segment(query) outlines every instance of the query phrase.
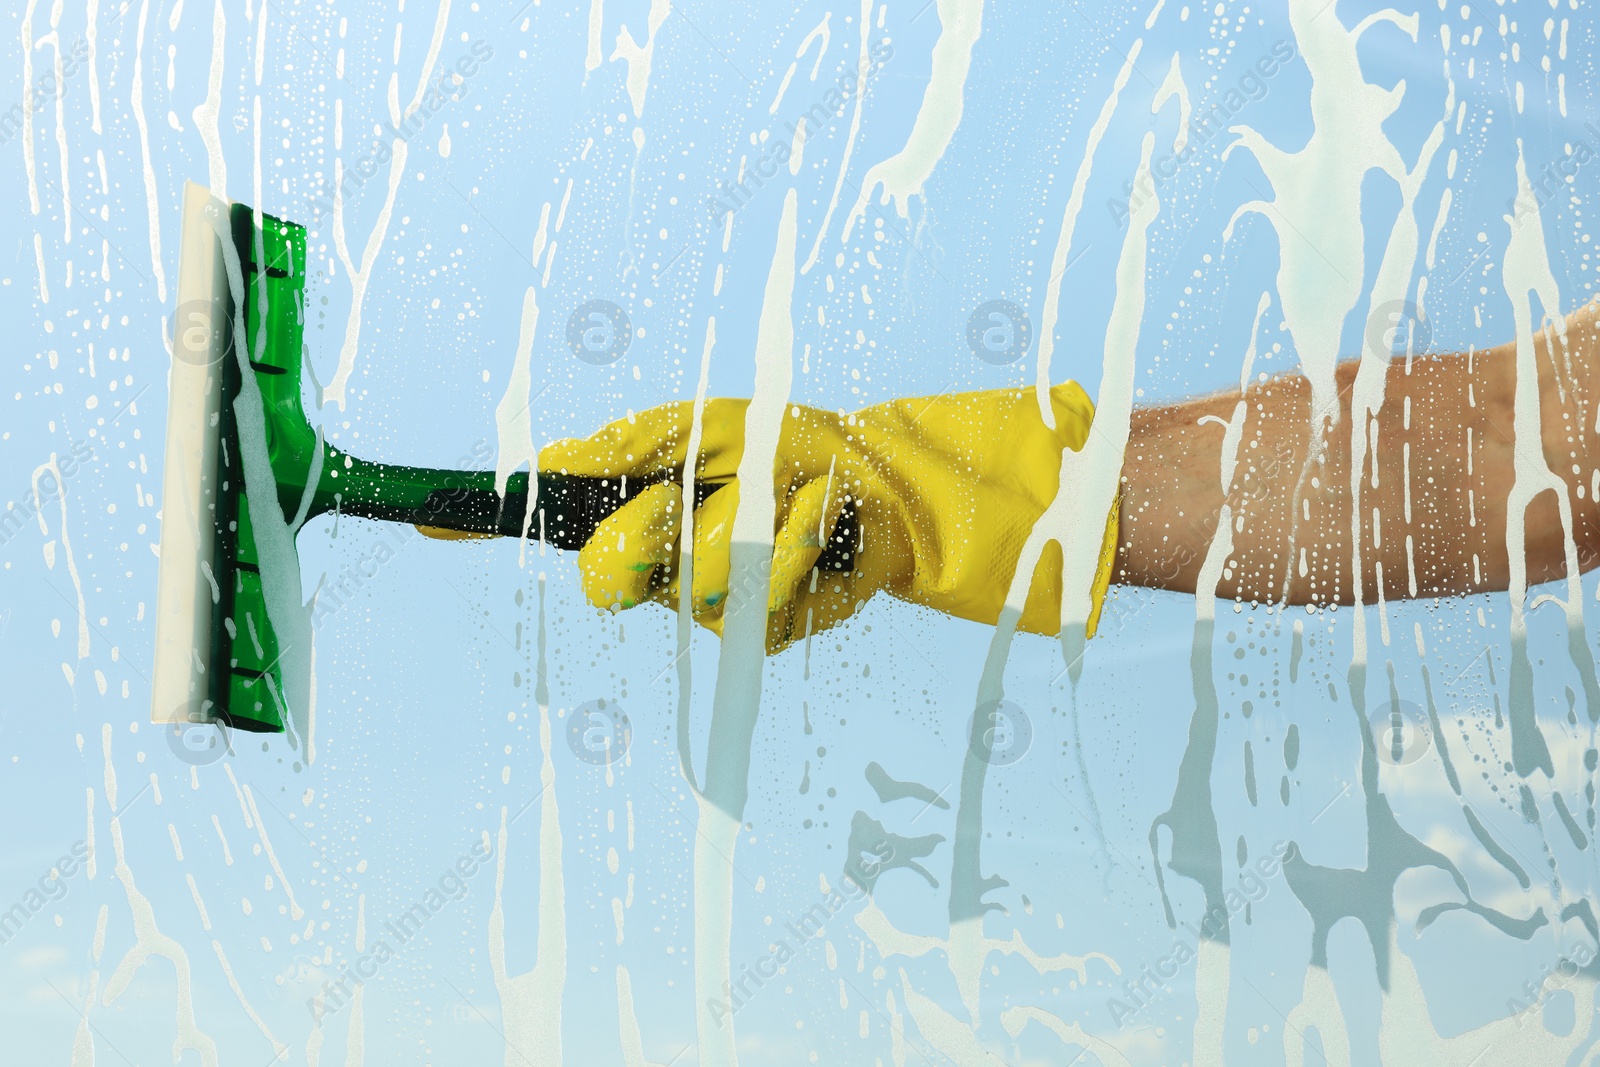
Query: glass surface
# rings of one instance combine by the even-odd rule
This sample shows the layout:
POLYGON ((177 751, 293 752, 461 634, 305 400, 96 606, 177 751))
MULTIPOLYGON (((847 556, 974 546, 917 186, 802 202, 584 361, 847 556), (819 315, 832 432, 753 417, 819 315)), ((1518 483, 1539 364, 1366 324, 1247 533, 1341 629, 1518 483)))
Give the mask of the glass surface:
MULTIPOLYGON (((718 0, 338 5, 261 0, 47 4, 11 3, 0 179, 12 208, 0 299, 9 332, 0 423, 0 709, 0 1025, 8 1064, 361 1064, 1582 1064, 1596 1056, 1596 577, 1561 577, 1600 558, 1591 331, 1532 346, 1592 296, 1600 123, 1592 98, 1595 21, 1585 4, 1145 3, 724 4, 718 0), (912 553, 960 578, 951 599, 903 581, 764 657, 759 607, 769 576, 763 463, 745 465, 722 637, 661 602, 603 612, 587 598, 577 552, 514 537, 443 539, 339 505, 292 530, 259 525, 276 493, 239 451, 267 606, 282 651, 287 733, 180 722, 155 698, 159 569, 182 568, 207 609, 196 558, 162 554, 178 482, 165 458, 175 431, 213 447, 228 422, 179 421, 185 183, 305 229, 304 275, 287 274, 307 418, 328 447, 322 491, 355 459, 505 481, 546 446, 677 400, 755 397, 748 418, 681 417, 700 439, 772 449, 784 420, 837 419, 837 452, 796 449, 821 470, 874 469, 942 525, 912 553), (1072 380, 1099 408, 1063 479, 963 397, 1010 389, 1015 420, 1039 420, 1039 390, 1072 380), (1046 632, 1011 632, 1029 587, 1014 561, 1036 550, 1066 578, 1046 632), (1417 365, 1471 351, 1475 378, 1336 377, 1334 359, 1417 365), (1094 637, 1083 640, 1111 491, 1121 486, 1121 544, 1094 637), (1331 455, 1376 449, 1384 471, 1303 464, 1313 404, 1327 401, 1331 455), (868 461, 861 408, 921 397, 868 461), (1292 545, 1232 524, 1273 507, 1306 523, 1292 545), (1256 418, 1271 382, 1305 384, 1294 419, 1256 418), (1261 566, 1294 585, 1299 599, 1234 593, 1261 566), (1344 604, 1304 604, 1306 581, 1338 572, 1344 604), (1559 565, 1507 576, 1506 540, 1559 565), (1156 441, 1142 413, 1166 404, 1179 430, 1156 441)), ((860 567, 902 540, 867 496, 854 513, 860 567)), ((223 273, 216 300, 253 300, 223 273)), ((793 503, 779 465, 777 517, 793 503)))

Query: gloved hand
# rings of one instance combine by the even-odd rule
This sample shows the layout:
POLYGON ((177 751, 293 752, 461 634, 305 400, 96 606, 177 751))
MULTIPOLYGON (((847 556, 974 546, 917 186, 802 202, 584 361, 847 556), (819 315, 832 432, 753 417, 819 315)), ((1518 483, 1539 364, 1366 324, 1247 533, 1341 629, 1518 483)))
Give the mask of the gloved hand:
MULTIPOLYGON (((1082 448, 1093 416, 1093 404, 1078 384, 1068 381, 1051 390, 1057 430, 1044 426, 1032 390, 1010 389, 891 401, 847 415, 791 404, 785 412, 773 475, 778 525, 774 542, 767 645, 769 653, 841 621, 879 590, 963 618, 993 624, 1000 614, 1024 541, 1057 490, 1062 447, 1082 448), (851 573, 813 571, 847 499, 854 505, 861 536, 851 573)), ((676 481, 651 485, 604 520, 579 553, 582 588, 593 605, 614 611, 654 599, 676 611, 679 601, 680 476, 690 435, 693 404, 676 401, 612 423, 588 438, 558 441, 540 452, 539 469, 598 477, 652 478, 669 471, 676 481)), ((728 582, 732 524, 740 490, 735 477, 744 446, 746 399, 712 399, 704 408, 697 481, 727 482, 695 510, 693 525, 692 609, 695 620, 720 634, 728 582)), ((1035 572, 1020 625, 1033 633, 1057 634, 1062 583, 1060 548, 1051 542, 1035 572)), ((1117 515, 1108 516, 1088 631, 1093 634, 1114 556, 1117 515)))

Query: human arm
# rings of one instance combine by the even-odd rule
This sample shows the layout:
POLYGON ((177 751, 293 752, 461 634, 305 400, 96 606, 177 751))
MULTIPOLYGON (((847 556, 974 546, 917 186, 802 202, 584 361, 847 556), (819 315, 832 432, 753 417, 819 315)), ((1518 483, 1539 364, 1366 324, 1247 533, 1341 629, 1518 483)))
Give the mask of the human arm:
MULTIPOLYGON (((1135 410, 1123 469, 1121 533, 1114 581, 1194 593, 1223 502, 1237 521, 1230 560, 1215 590, 1218 596, 1256 602, 1352 604, 1351 421, 1358 361, 1336 368, 1339 419, 1324 436, 1321 457, 1308 469, 1305 461, 1312 444, 1310 383, 1298 372, 1252 383, 1250 388, 1135 410), (1224 431, 1206 416, 1229 420, 1242 396, 1245 418, 1237 465, 1225 498, 1219 476, 1224 431)), ((1514 480, 1516 345, 1514 341, 1485 351, 1390 361, 1361 487, 1361 557, 1364 600, 1376 601, 1380 567, 1384 598, 1447 596, 1507 589, 1511 578, 1506 518, 1514 480)), ((1600 507, 1596 507, 1593 379, 1600 343, 1594 304, 1567 317, 1565 347, 1554 329, 1535 334, 1542 460, 1560 481, 1571 504, 1578 566, 1586 570, 1600 560, 1600 507)), ((1566 575, 1566 544, 1555 492, 1545 491, 1529 502, 1524 526, 1528 585, 1566 575)))
MULTIPOLYGON (((791 405, 785 415, 774 478, 777 518, 768 646, 773 651, 849 616, 878 590, 977 622, 997 621, 1028 533, 1055 493, 1062 450, 1082 447, 1092 412, 1080 389, 1066 382, 1052 390, 1058 428, 1045 428, 1029 391, 1012 389, 894 401, 848 415, 791 405), (842 575, 811 574, 846 495, 858 512, 862 539, 853 571, 842 575)), ((1359 362, 1335 368, 1339 416, 1326 430, 1313 464, 1310 383, 1298 372, 1253 382, 1249 388, 1134 410, 1124 460, 1112 582, 1194 593, 1225 502, 1234 533, 1214 591, 1219 597, 1257 603, 1353 604, 1352 409, 1359 362), (1244 402, 1236 463, 1225 494, 1221 482, 1223 427, 1244 402)), ((1389 361, 1360 489, 1363 600, 1442 596, 1507 589, 1512 584, 1506 517, 1514 483, 1516 347, 1389 361)), ((1566 319, 1566 346, 1549 330, 1535 336, 1541 461, 1569 500, 1577 566, 1585 570, 1600 559, 1600 510, 1595 499, 1594 409, 1588 394, 1600 346, 1594 304, 1566 319)), ((681 492, 664 483, 614 513, 585 545, 578 560, 585 593, 594 605, 614 610, 650 600, 677 607, 682 569, 681 492)), ((696 621, 720 630, 746 401, 712 400, 703 415, 696 479, 733 485, 712 495, 694 512, 692 609, 696 621)), ((541 469, 604 476, 681 477, 693 419, 691 405, 679 402, 620 420, 589 438, 558 442, 541 455, 541 469)), ((1527 585, 1566 574, 1566 539, 1555 492, 1544 491, 1528 502, 1524 527, 1527 585)), ((1060 550, 1048 544, 1029 585, 1021 629, 1056 633, 1062 581, 1060 550)), ((1091 516, 1082 527, 1097 534, 1104 517, 1091 516)))

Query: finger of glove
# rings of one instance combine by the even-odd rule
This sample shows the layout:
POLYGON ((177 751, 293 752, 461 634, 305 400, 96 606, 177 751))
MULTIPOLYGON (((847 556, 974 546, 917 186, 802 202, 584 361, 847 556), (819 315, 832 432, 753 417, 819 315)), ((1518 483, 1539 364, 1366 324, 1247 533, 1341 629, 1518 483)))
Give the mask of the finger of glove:
MULTIPOLYGON (((683 570, 676 546, 674 552, 674 564, 669 573, 665 568, 658 569, 647 599, 662 604, 675 614, 680 611, 681 581, 683 570)), ((692 614, 693 621, 720 636, 723 622, 722 608, 720 602, 716 608, 696 612, 692 614)))
POLYGON ((694 542, 693 571, 691 584, 692 610, 697 619, 721 615, 729 593, 729 577, 733 522, 739 499, 738 483, 729 483, 711 494, 695 512, 693 527, 694 542))
POLYGON ((832 536, 844 503, 842 489, 825 477, 805 483, 793 496, 785 519, 775 538, 768 601, 768 614, 776 613, 792 604, 809 582, 812 571, 832 536))
MULTIPOLYGON (((614 477, 625 474, 643 475, 666 470, 682 470, 691 435, 694 405, 689 402, 674 402, 639 412, 608 424, 589 437, 563 439, 544 448, 539 455, 539 470, 597 477, 614 477)), ((742 399, 715 399, 707 401, 702 416, 696 476, 703 480, 721 480, 734 477, 743 450, 745 409, 750 401, 742 399)))
POLYGON ((672 565, 655 570, 647 597, 675 611, 679 610, 683 575, 686 567, 692 576, 692 597, 691 610, 695 619, 720 631, 720 618, 728 593, 732 523, 738 500, 737 486, 731 483, 717 488, 693 514, 693 551, 689 560, 682 559, 682 535, 671 549, 672 565))
POLYGON ((603 520, 579 552, 578 562, 583 593, 592 605, 604 609, 632 607, 646 599, 654 572, 660 566, 671 566, 680 523, 680 489, 675 485, 665 483, 650 486, 603 520))

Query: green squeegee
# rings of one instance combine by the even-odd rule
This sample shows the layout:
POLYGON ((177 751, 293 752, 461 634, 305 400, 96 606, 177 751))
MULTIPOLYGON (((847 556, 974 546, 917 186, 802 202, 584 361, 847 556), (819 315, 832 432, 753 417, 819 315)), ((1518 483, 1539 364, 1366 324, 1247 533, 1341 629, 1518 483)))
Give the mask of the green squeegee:
MULTIPOLYGON (((222 201, 192 182, 186 185, 169 395, 152 702, 152 722, 218 722, 251 731, 282 732, 286 715, 283 661, 291 658, 282 618, 269 616, 270 584, 286 576, 272 573, 271 536, 259 534, 252 522, 251 496, 262 491, 246 478, 251 446, 266 453, 278 512, 253 512, 286 523, 287 544, 307 518, 329 512, 486 535, 522 536, 529 475, 511 474, 504 497, 495 491, 495 474, 397 466, 359 459, 322 440, 305 416, 301 395, 306 253, 304 227, 222 201), (261 419, 249 408, 260 403, 261 419)), ((579 549, 608 514, 657 479, 606 479, 541 473, 528 533, 562 549, 579 549)), ((854 522, 842 519, 818 566, 826 570, 850 570, 855 542, 854 522)), ((720 486, 696 484, 696 503, 720 486)))

